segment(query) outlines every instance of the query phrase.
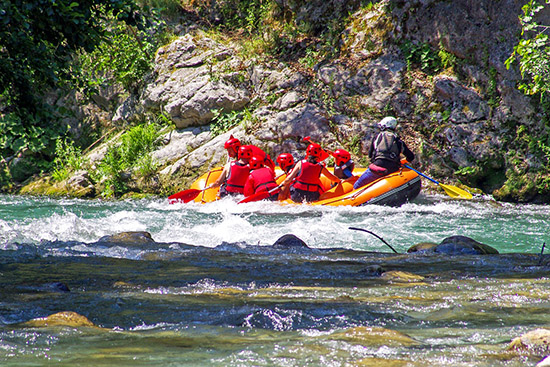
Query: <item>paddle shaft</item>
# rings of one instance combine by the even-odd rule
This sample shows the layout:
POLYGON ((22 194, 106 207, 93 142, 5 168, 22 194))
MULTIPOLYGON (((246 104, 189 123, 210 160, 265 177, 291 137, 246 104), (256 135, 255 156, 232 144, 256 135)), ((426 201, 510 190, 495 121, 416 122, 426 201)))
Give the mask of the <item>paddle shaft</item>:
POLYGON ((408 168, 425 178, 428 179, 433 182, 439 185, 440 185, 440 183, 434 179, 429 177, 426 175, 418 171, 406 164, 404 164, 404 167, 408 168))

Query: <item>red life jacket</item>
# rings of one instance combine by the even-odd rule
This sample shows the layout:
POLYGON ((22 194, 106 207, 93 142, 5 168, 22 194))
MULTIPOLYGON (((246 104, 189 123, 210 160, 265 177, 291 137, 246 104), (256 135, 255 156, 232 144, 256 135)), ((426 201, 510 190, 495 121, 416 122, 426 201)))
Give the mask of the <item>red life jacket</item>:
POLYGON ((230 165, 229 175, 226 182, 226 191, 234 193, 243 193, 245 183, 247 181, 250 170, 248 165, 240 163, 237 161, 233 161, 230 165))
POLYGON ((301 169, 293 185, 294 188, 306 191, 315 192, 315 191, 322 192, 323 190, 321 184, 320 176, 323 166, 319 163, 311 163, 306 160, 301 160, 301 169))
POLYGON ((252 180, 253 184, 254 193, 257 193, 271 190, 278 186, 275 181, 273 171, 267 167, 261 167, 263 168, 256 169, 250 172, 250 179, 252 180))

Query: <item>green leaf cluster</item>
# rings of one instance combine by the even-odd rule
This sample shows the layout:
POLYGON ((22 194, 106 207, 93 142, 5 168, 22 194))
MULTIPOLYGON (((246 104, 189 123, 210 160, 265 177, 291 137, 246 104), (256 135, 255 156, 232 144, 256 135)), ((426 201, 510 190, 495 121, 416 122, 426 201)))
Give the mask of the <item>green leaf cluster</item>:
MULTIPOLYGON (((536 95, 540 96, 541 101, 548 101, 550 88, 550 24, 540 24, 537 20, 536 15, 546 6, 535 0, 529 0, 522 8, 523 13, 519 18, 522 28, 521 37, 512 54, 505 62, 507 68, 511 67, 512 63, 519 61, 519 69, 524 80, 519 84, 518 88, 528 95, 536 95)), ((549 0, 542 0, 543 3, 550 4, 549 0)))
POLYGON ((155 169, 154 164, 151 159, 150 154, 158 145, 158 138, 160 135, 160 126, 155 123, 148 123, 133 127, 121 136, 120 143, 112 146, 107 151, 105 157, 98 166, 97 172, 94 173, 94 180, 105 182, 105 187, 104 196, 109 197, 114 196, 118 197, 128 191, 128 178, 132 173, 133 170, 138 170, 142 175, 155 169))

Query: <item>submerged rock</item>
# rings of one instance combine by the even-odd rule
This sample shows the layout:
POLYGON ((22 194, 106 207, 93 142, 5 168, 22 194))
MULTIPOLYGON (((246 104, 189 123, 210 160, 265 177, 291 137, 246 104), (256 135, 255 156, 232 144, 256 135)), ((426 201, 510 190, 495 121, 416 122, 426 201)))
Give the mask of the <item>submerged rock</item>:
POLYGON ((415 274, 409 272, 392 270, 394 271, 390 271, 384 272, 381 276, 381 278, 389 281, 405 283, 421 282, 425 279, 423 276, 415 274))
POLYGON ((281 237, 274 243, 272 247, 278 249, 304 248, 305 249, 309 248, 305 242, 296 236, 292 234, 286 234, 281 237))
POLYGON ((334 333, 328 336, 330 339, 337 340, 341 340, 352 343, 359 344, 366 346, 386 345, 387 346, 408 346, 419 345, 420 343, 409 336, 398 331, 377 327, 365 327, 361 326, 334 333))
POLYGON ((151 244, 155 243, 155 242, 150 233, 139 231, 134 232, 122 232, 117 234, 104 236, 97 241, 100 243, 109 243, 129 245, 138 245, 151 244))
POLYGON ((64 326, 75 327, 94 327, 95 325, 86 317, 79 314, 75 312, 69 311, 65 311, 56 313, 44 318, 37 318, 26 322, 22 324, 23 326, 32 327, 64 326))

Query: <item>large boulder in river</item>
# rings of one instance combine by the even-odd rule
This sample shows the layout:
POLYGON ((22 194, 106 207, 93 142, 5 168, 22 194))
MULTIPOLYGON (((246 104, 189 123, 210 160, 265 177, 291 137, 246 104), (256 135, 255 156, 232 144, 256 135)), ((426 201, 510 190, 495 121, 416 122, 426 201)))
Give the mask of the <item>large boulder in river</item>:
POLYGON ((296 236, 292 234, 286 234, 281 237, 273 244, 273 248, 280 249, 305 249, 309 248, 305 242, 296 236))
POLYGON ((452 236, 444 239, 439 245, 434 248, 434 253, 441 253, 451 255, 473 255, 496 254, 500 253, 497 250, 490 246, 480 243, 476 241, 471 238, 464 236, 452 236))
POLYGON ((446 238, 439 244, 428 242, 416 244, 407 250, 408 253, 413 253, 417 252, 424 253, 436 253, 450 255, 475 255, 496 254, 500 253, 496 249, 488 245, 483 244, 469 237, 457 235, 458 236, 451 236, 446 238))
POLYGON ((123 232, 116 234, 104 236, 99 239, 99 243, 119 244, 128 245, 146 245, 155 243, 155 242, 150 233, 146 232, 138 231, 133 232, 123 232))

